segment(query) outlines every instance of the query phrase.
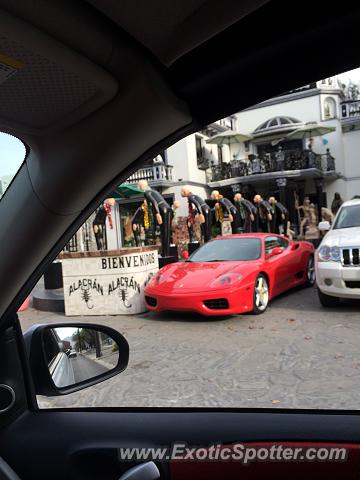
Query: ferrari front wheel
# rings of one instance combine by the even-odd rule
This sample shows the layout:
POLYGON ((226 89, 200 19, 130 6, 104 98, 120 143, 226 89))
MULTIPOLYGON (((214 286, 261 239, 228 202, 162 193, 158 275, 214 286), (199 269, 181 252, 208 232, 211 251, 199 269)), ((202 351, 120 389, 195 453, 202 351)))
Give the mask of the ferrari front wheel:
POLYGON ((256 279, 254 288, 253 305, 253 314, 259 314, 264 313, 268 305, 269 301, 269 295, 268 282, 266 277, 261 273, 256 279))

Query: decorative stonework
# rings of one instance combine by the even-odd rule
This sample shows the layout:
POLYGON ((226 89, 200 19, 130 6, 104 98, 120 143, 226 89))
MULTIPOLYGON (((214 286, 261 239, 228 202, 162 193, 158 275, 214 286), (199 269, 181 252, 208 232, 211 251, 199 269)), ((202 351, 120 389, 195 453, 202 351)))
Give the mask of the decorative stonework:
POLYGON ((65 309, 66 315, 100 315, 137 314, 146 311, 144 296, 144 289, 146 285, 158 270, 158 251, 156 247, 138 247, 140 248, 123 249, 114 251, 66 253, 61 255, 63 276, 65 309))

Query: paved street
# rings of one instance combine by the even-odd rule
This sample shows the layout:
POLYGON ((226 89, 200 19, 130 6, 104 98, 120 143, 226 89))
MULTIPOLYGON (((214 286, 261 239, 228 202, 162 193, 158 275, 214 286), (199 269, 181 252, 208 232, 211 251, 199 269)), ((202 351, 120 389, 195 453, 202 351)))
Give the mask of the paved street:
POLYGON ((89 321, 108 325, 117 329, 124 334, 130 345, 130 360, 128 369, 122 374, 98 385, 68 396, 53 399, 41 398, 40 405, 45 407, 106 406, 137 407, 141 406, 222 407, 360 408, 360 323, 358 302, 348 302, 333 310, 323 309, 319 305, 315 289, 299 289, 274 300, 265 314, 258 316, 247 315, 217 319, 207 319, 191 314, 165 314, 160 316, 150 313, 137 316, 81 317, 67 318, 62 315, 29 310, 19 315, 24 330, 34 323, 64 321, 89 321))
POLYGON ((88 358, 82 354, 78 354, 77 357, 71 358, 70 359, 74 373, 75 382, 80 382, 101 374, 108 371, 108 369, 102 365, 93 360, 88 358))

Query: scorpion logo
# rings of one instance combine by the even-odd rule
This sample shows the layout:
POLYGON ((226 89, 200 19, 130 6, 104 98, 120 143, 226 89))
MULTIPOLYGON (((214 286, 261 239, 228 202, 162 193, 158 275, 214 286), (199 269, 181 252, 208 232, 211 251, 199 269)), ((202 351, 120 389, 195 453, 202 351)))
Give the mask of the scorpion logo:
POLYGON ((93 305, 90 293, 90 288, 81 286, 82 293, 81 296, 82 299, 86 304, 89 310, 94 308, 94 305, 93 305))
POLYGON ((119 292, 119 296, 121 299, 123 303, 123 305, 127 308, 131 308, 132 306, 133 305, 128 302, 128 293, 126 289, 120 289, 119 292))

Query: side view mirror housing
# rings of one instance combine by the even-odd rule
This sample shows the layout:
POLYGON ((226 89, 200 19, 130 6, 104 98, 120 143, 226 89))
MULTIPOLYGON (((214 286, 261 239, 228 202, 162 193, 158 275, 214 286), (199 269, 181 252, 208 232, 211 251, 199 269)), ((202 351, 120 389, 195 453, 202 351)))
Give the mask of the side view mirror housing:
POLYGON ((84 323, 60 323, 56 324, 48 324, 34 325, 24 334, 24 338, 36 394, 48 396, 57 396, 72 393, 105 380, 125 370, 128 364, 129 356, 129 346, 127 340, 117 331, 107 326, 84 323))
POLYGON ((271 257, 277 256, 283 253, 283 249, 280 247, 276 247, 271 250, 271 252, 265 257, 268 259, 273 258, 271 257))
POLYGON ((318 224, 318 229, 321 231, 329 231, 331 227, 329 222, 327 221, 323 221, 318 224))

